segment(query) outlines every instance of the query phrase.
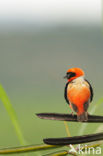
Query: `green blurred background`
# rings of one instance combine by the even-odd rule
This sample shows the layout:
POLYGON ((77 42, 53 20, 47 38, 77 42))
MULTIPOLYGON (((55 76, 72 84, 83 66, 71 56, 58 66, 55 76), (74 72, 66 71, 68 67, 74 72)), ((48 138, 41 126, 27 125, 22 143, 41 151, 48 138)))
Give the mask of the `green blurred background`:
MULTIPOLYGON (((8 20, 1 20, 0 35, 0 82, 5 89, 9 97, 18 117, 22 132, 28 145, 29 144, 38 144, 42 143, 42 139, 48 137, 65 137, 67 136, 63 122, 55 121, 50 121, 38 119, 35 114, 42 112, 46 112, 69 113, 70 110, 64 99, 64 87, 67 82, 63 78, 68 68, 77 67, 82 68, 85 72, 86 77, 91 83, 94 89, 94 99, 88 111, 92 110, 97 101, 103 96, 103 36, 102 32, 101 23, 96 22, 92 23, 87 21, 87 23, 82 23, 82 19, 78 25, 78 22, 70 22, 66 23, 63 21, 56 23, 51 23, 43 25, 40 23, 29 23, 29 21, 25 23, 11 19, 9 24, 9 17, 8 20)), ((1 101, 0 102, 0 148, 5 147, 18 146, 20 144, 16 135, 10 119, 1 101)), ((80 123, 68 123, 72 137, 73 135, 79 135, 80 126, 83 124, 80 123)), ((86 134, 96 132, 98 128, 102 124, 88 124, 88 125, 84 132, 86 134)), ((103 103, 98 106, 94 114, 103 115, 103 103)), ((28 154, 31 155, 35 155, 34 153, 28 154)), ((101 128, 97 131, 102 131, 101 128)))

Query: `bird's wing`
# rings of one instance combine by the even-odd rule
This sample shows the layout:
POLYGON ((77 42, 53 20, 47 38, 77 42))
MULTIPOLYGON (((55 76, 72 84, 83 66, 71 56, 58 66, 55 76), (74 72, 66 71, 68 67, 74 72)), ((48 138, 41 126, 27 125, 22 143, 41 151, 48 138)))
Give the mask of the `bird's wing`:
POLYGON ((67 96, 67 88, 69 84, 69 82, 67 82, 67 83, 64 90, 64 96, 67 103, 70 104, 69 101, 68 97, 67 96))
POLYGON ((90 102, 92 102, 94 94, 93 91, 93 89, 89 81, 85 79, 85 80, 89 85, 90 91, 91 93, 90 102))

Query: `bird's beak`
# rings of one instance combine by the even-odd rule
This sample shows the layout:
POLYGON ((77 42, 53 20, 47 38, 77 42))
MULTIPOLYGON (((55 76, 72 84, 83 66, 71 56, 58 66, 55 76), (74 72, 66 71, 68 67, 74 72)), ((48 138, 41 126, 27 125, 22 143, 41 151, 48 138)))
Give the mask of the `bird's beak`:
POLYGON ((67 75, 62 78, 67 79, 67 75))

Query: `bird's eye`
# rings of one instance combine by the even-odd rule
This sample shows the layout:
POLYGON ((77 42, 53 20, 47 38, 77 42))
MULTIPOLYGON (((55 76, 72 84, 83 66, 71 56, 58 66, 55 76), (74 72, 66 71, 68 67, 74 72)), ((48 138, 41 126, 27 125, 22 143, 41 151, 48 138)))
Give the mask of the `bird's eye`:
POLYGON ((67 78, 70 79, 70 78, 75 76, 77 75, 73 72, 68 72, 67 74, 67 78))

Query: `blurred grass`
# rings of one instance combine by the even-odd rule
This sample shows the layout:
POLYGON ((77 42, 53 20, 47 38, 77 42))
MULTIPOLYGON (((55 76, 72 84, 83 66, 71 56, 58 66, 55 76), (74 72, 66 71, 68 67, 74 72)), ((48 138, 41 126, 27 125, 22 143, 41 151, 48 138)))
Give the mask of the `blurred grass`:
MULTIPOLYGON (((26 125, 26 129, 25 127, 22 129, 25 129, 24 133, 27 140, 29 140, 29 144, 35 144, 42 143, 42 139, 46 137, 62 137, 67 136, 63 124, 63 122, 55 121, 50 121, 38 119, 35 115, 35 113, 40 112, 41 109, 43 113, 44 112, 53 112, 54 110, 54 108, 49 109, 51 108, 48 107, 52 106, 52 102, 49 103, 49 106, 44 107, 45 105, 43 101, 43 105, 40 107, 40 111, 38 107, 35 107, 33 111, 31 107, 30 109, 28 106, 28 109, 26 108, 24 104, 21 106, 21 109, 19 109, 18 108, 20 116, 18 116, 18 118, 20 122, 20 124, 26 125), (26 119, 26 123, 23 123, 25 119, 26 119), (23 108, 25 108, 27 109, 23 109, 22 109, 23 108), (28 116, 25 116, 26 114, 28 116), (24 113, 25 115, 23 115, 24 113)), ((6 109, 10 111, 8 112, 10 115, 12 120, 12 116, 13 118, 13 123, 14 121, 15 122, 14 118, 18 123, 17 118, 14 114, 14 110, 11 105, 7 95, 6 94, 6 93, 2 87, 2 84, 0 87, 0 97, 2 101, 5 105, 6 109), (8 107, 8 103, 9 101, 9 105, 8 107)), ((76 135, 74 136, 78 135, 78 131, 81 130, 82 127, 84 127, 83 123, 69 123, 70 133, 71 131, 71 136, 76 135)), ((99 111, 102 106, 103 98, 100 98, 96 104, 91 109, 93 114, 94 114, 96 110, 96 114, 99 114, 99 111)), ((55 112, 59 112, 66 113, 66 110, 68 113, 68 104, 64 107, 62 104, 58 111, 58 108, 55 108, 55 112), (66 107, 67 106, 67 109, 66 107)), ((85 132, 82 130, 85 134, 90 132, 93 133, 96 128, 91 130, 91 129, 93 125, 88 123, 85 129, 85 132)), ((48 150, 50 151, 42 152, 44 154, 52 152, 52 150, 48 150)), ((98 127, 102 124, 94 124, 94 127, 98 127)), ((9 135, 7 138, 4 138, 4 142, 9 139, 9 135)), ((15 144, 15 139, 12 145, 13 147, 15 144)), ((63 150, 67 150, 67 148, 63 147, 63 150)), ((8 125, 8 121, 7 121, 4 123, 8 125)), ((36 154, 35 152, 35 155, 41 155, 40 153, 36 154)), ((28 154, 30 155, 33 156, 33 153, 28 154)), ((16 127, 16 131, 18 131, 18 128, 16 127)), ((16 122, 16 126, 18 125, 16 122)), ((7 143, 6 146, 8 147, 7 143)), ((17 133, 18 135, 20 134, 18 133, 17 133)), ((22 137, 18 136, 20 137, 19 139, 22 137)), ((60 101, 59 104, 61 103, 60 101)), ((9 131, 9 126, 8 129, 9 131)), ((82 135, 81 133, 79 134, 82 135)), ((22 155, 21 153, 20 155, 22 155)), ((2 119, 1 120, 2 122, 2 119)), ((11 139, 12 141, 12 138, 11 139)), ((54 151, 55 153, 55 150, 54 151)), ((59 150, 58 151, 59 153, 59 150)))
POLYGON ((13 125, 17 136, 19 140, 21 145, 25 145, 26 143, 26 142, 21 131, 20 124, 19 126, 19 121, 18 121, 16 113, 8 97, 4 89, 0 83, 0 98, 8 114, 13 125))

